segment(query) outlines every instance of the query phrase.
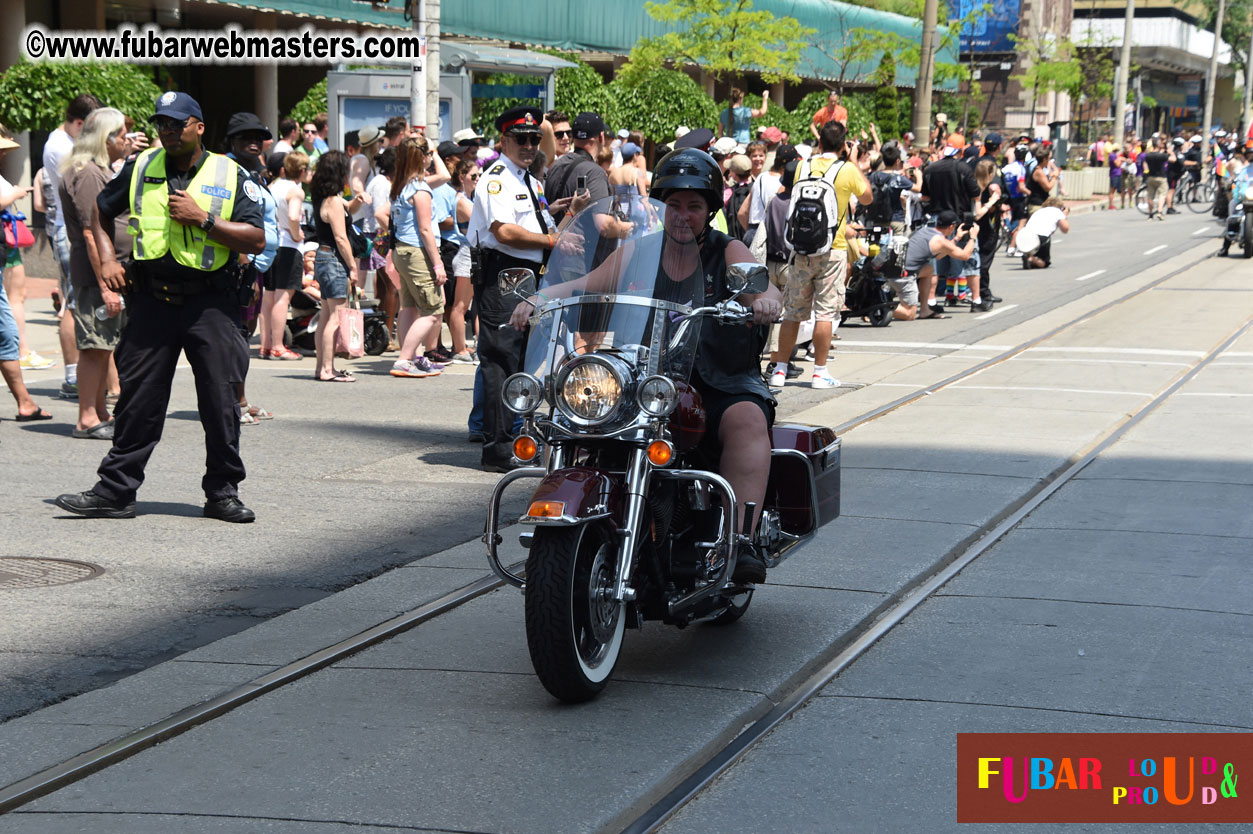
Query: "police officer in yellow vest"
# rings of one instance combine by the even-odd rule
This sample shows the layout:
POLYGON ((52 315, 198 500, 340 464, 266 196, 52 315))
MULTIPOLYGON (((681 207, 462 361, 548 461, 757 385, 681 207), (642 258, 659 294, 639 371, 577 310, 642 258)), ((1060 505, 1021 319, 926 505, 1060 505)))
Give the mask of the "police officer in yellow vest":
POLYGON ((239 277, 234 253, 253 255, 264 249, 263 206, 258 188, 236 162, 203 149, 204 123, 200 105, 185 93, 168 92, 159 97, 153 118, 161 143, 131 159, 99 195, 93 229, 100 256, 101 278, 110 289, 125 293, 128 320, 115 353, 122 390, 115 413, 114 445, 98 469, 99 482, 87 492, 58 496, 56 505, 79 516, 126 519, 135 516, 135 497, 148 460, 160 438, 179 354, 185 352, 194 374, 200 418, 206 437, 205 516, 232 522, 252 522, 256 516, 239 500, 237 486, 246 476, 239 450, 239 409, 236 385, 244 380, 248 363, 248 345, 239 328, 239 277), (134 242, 133 261, 125 266, 118 262, 105 229, 127 211, 134 242))

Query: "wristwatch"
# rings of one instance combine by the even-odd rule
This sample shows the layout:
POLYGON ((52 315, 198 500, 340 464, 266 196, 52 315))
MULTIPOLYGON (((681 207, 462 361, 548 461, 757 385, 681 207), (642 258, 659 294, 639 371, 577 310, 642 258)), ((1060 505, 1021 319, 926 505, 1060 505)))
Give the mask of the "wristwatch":
POLYGON ((199 225, 200 227, 206 234, 214 228, 216 221, 216 217, 210 214, 199 225))

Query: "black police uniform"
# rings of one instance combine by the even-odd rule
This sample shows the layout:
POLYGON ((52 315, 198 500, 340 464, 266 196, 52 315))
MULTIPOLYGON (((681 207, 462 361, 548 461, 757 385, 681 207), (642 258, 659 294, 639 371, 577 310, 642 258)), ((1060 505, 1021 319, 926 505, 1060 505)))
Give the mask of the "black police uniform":
MULTIPOLYGON (((119 505, 133 502, 147 463, 161 436, 179 354, 184 351, 193 370, 200 418, 206 440, 206 471, 201 484, 208 501, 237 497, 237 486, 246 476, 239 448, 240 419, 237 385, 244 380, 248 365, 248 345, 240 330, 239 279, 232 256, 225 267, 210 273, 179 265, 169 252, 158 260, 133 262, 126 268, 134 286, 126 297, 128 321, 114 353, 122 389, 115 413, 114 445, 98 469, 99 480, 91 492, 119 505)), ((135 162, 133 157, 96 199, 104 228, 129 209, 129 187, 135 162)), ((229 220, 263 229, 263 205, 254 197, 256 186, 245 189, 246 172, 236 164, 235 200, 229 220)), ((186 173, 167 165, 169 191, 184 190, 210 157, 205 150, 186 173)))

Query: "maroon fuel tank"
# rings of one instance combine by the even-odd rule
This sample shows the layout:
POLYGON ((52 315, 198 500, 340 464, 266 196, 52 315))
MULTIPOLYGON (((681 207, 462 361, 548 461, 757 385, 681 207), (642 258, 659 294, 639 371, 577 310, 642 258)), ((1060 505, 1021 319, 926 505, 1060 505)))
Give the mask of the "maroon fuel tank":
POLYGON ((564 505, 560 517, 533 517, 524 514, 521 520, 527 523, 573 523, 579 520, 608 515, 619 518, 623 507, 621 478, 616 478, 601 470, 585 467, 569 467, 552 472, 545 476, 533 493, 528 509, 537 502, 559 502, 564 505))
POLYGON ((699 444, 706 430, 707 415, 699 394, 694 387, 685 382, 675 381, 678 397, 678 404, 669 420, 669 429, 673 440, 681 453, 691 451, 699 444))

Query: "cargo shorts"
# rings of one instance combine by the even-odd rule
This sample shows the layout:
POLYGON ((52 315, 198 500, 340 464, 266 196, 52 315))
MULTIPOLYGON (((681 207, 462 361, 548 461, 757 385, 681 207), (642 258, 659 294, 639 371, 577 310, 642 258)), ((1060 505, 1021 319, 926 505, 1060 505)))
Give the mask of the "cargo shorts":
POLYGON ((845 299, 845 279, 849 254, 846 249, 833 249, 827 253, 819 255, 796 255, 789 270, 783 300, 783 320, 793 322, 805 322, 813 313, 817 321, 839 321, 845 299))

